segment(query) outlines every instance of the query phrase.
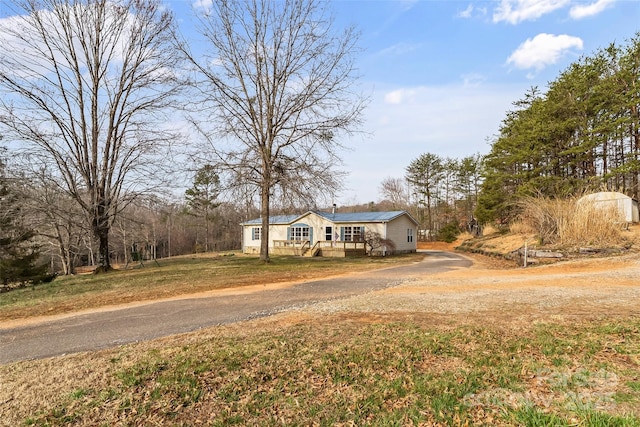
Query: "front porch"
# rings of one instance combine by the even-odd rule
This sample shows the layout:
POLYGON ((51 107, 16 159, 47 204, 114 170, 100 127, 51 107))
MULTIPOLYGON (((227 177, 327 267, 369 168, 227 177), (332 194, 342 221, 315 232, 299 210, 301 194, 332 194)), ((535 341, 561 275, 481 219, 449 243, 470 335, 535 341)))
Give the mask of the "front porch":
POLYGON ((274 255, 285 255, 304 256, 311 257, 315 256, 328 257, 354 257, 366 255, 365 241, 356 242, 338 241, 317 241, 312 247, 309 240, 274 240, 274 246, 271 250, 274 255))

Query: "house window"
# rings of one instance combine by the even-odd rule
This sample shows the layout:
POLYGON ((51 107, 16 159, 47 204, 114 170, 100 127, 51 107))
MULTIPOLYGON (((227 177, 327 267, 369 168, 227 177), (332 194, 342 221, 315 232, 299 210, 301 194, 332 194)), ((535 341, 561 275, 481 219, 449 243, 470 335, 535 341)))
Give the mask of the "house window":
POLYGON ((295 226, 290 228, 290 240, 299 241, 303 241, 310 240, 310 235, 309 230, 310 230, 308 226, 295 226))
POLYGON ((357 226, 351 227, 353 226, 346 226, 343 228, 344 236, 344 241, 349 241, 358 242, 363 241, 364 227, 357 226))
POLYGON ((414 230, 410 228, 411 229, 407 229, 407 242, 411 243, 412 242, 414 241, 414 233, 413 235, 414 230))
POLYGON ((252 240, 261 240, 261 228, 259 227, 256 227, 252 228, 252 240))

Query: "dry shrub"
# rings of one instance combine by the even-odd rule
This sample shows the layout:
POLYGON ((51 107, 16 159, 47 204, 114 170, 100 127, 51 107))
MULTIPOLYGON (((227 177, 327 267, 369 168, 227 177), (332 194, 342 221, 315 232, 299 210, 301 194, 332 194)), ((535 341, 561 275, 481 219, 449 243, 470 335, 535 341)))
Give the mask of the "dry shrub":
POLYGON ((456 241, 459 242, 460 242, 473 239, 474 237, 472 234, 466 231, 464 231, 458 235, 456 241))
POLYGON ((520 201, 521 213, 518 222, 533 229, 539 237, 542 244, 555 244, 563 246, 586 246, 591 245, 601 247, 619 245, 623 240, 621 232, 625 222, 621 211, 613 206, 599 206, 589 201, 578 202, 578 198, 564 199, 552 199, 542 196, 525 198, 520 201))
POLYGON ((488 236, 494 234, 498 232, 498 229, 491 225, 492 224, 488 224, 484 226, 482 230, 482 235, 484 236, 488 236))
POLYGON ((509 231, 513 234, 523 234, 521 235, 535 234, 536 230, 532 227, 530 223, 526 223, 521 220, 517 220, 509 225, 509 231))

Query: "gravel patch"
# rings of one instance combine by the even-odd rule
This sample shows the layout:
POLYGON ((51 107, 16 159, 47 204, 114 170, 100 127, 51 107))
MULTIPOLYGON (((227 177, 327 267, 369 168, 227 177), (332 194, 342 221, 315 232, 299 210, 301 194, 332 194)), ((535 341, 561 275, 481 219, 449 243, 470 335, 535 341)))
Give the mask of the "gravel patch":
POLYGON ((404 312, 416 312, 450 314, 460 314, 493 311, 516 314, 523 310, 536 310, 544 312, 583 312, 595 306, 602 311, 624 308, 640 311, 640 263, 635 256, 624 259, 580 261, 536 268, 494 271, 478 269, 464 272, 455 271, 421 279, 416 279, 391 288, 343 299, 319 303, 304 309, 314 313, 360 312, 367 313, 404 312), (608 268, 615 263, 616 268, 608 268))

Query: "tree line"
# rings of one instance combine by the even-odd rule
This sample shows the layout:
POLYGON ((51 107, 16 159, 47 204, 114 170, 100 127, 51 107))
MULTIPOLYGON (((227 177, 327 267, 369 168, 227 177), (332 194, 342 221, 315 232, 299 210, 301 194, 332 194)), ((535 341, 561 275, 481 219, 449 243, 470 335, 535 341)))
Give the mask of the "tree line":
POLYGON ((479 220, 486 222, 497 220, 506 221, 514 212, 515 200, 523 196, 539 194, 549 197, 561 197, 605 189, 624 193, 638 201, 640 197, 640 33, 623 45, 612 44, 573 63, 549 84, 546 94, 534 87, 520 100, 514 103, 515 109, 507 113, 497 137, 484 161, 483 181, 477 214, 479 220))
MULTIPOLYGON (((10 153, 10 165, 32 205, 24 207, 48 247, 55 247, 64 273, 72 270, 77 257, 87 257, 106 272, 114 259, 127 261, 127 245, 143 240, 146 250, 177 253, 175 226, 181 221, 186 229, 189 216, 174 216, 174 209, 187 211, 204 223, 204 234, 195 239, 206 250, 218 247, 226 226, 256 206, 263 221, 264 235, 260 258, 269 262, 267 221, 273 206, 312 206, 324 196, 331 199, 341 184, 339 149, 343 135, 356 131, 367 99, 355 90, 357 77, 354 65, 358 36, 354 27, 337 28, 328 4, 319 0, 255 1, 220 0, 195 10, 193 26, 201 40, 197 45, 178 31, 176 17, 158 0, 13 0, 3 3, 5 17, 0 22, 3 50, 0 66, 0 129, 10 153), (185 202, 171 203, 169 195, 188 169, 197 170, 194 187, 187 192, 185 202), (149 220, 140 225, 141 212, 149 220)), ((238 247, 238 235, 231 238, 238 247)))
MULTIPOLYGON (((342 137, 359 131, 367 98, 357 90, 358 31, 353 27, 336 28, 329 4, 318 0, 255 1, 217 0, 206 9, 194 10, 194 26, 203 42, 196 44, 179 33, 175 16, 157 0, 13 0, 3 3, 7 17, 0 20, 3 49, 0 66, 0 134, 7 151, 2 158, 1 182, 3 210, 0 237, 2 259, 27 260, 41 252, 58 272, 69 273, 79 264, 95 263, 103 270, 136 259, 239 246, 238 222, 259 215, 263 225, 260 259, 269 262, 268 219, 274 209, 289 211, 329 204, 341 185, 340 152, 342 137), (175 194, 187 174, 193 185, 186 193, 175 194)), ((639 199, 640 149, 640 35, 623 45, 612 45, 574 63, 550 84, 546 94, 533 87, 507 114, 488 155, 451 159, 427 153, 411 161, 403 178, 386 178, 380 191, 392 207, 407 209, 420 221, 425 237, 433 238, 444 231, 508 219, 519 196, 538 192, 554 197, 602 187, 618 190, 639 199)))
MULTIPOLYGON (((0 155, 0 279, 5 289, 10 285, 45 279, 53 274, 74 274, 80 266, 99 266, 99 249, 81 209, 68 194, 56 187, 10 169, 0 155)), ((240 246, 241 230, 237 224, 260 214, 254 206, 243 210, 239 204, 220 199, 220 194, 215 191, 216 175, 211 173, 211 165, 206 165, 195 172, 192 185, 185 193, 185 197, 173 200, 153 195, 137 198, 120 211, 111 228, 109 254, 110 261, 121 266, 140 264, 145 261, 185 254, 236 249, 240 246)))
POLYGON ((379 192, 391 205, 409 210, 420 223, 423 238, 436 239, 443 228, 447 231, 473 229, 489 223, 505 224, 519 213, 521 198, 529 196, 560 198, 601 190, 622 192, 636 200, 640 199, 640 33, 622 45, 612 44, 574 62, 550 83, 545 93, 536 87, 531 88, 506 115, 488 153, 459 159, 444 158, 427 152, 409 162, 404 178, 385 178, 379 192))
POLYGON ((380 192, 393 209, 406 209, 419 223, 419 240, 449 239, 464 229, 473 232, 478 230, 474 216, 482 180, 482 156, 478 154, 460 159, 439 156, 432 153, 424 153, 409 163, 404 178, 385 178, 380 185, 380 192))

